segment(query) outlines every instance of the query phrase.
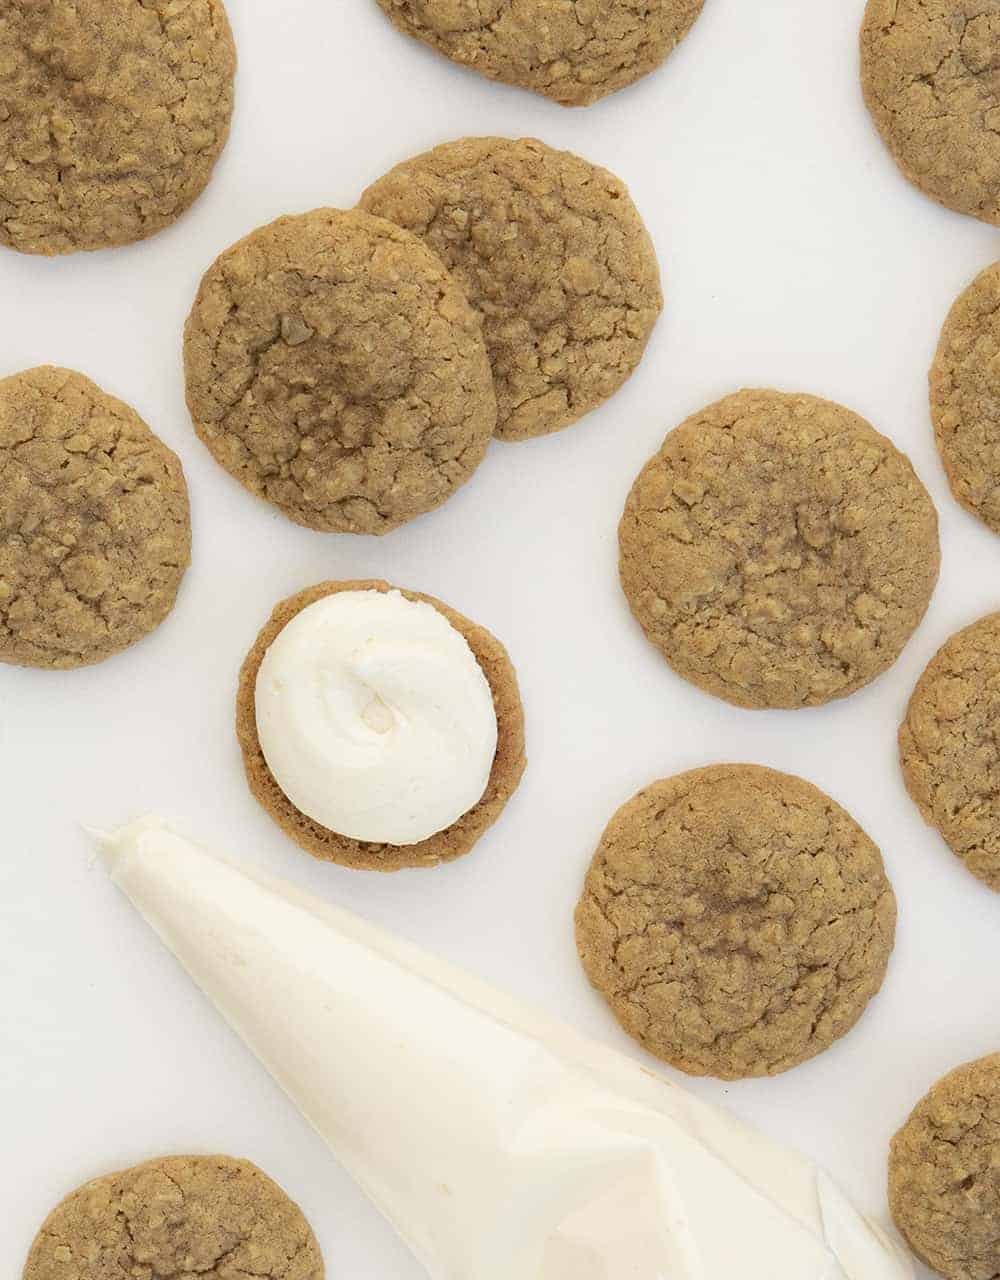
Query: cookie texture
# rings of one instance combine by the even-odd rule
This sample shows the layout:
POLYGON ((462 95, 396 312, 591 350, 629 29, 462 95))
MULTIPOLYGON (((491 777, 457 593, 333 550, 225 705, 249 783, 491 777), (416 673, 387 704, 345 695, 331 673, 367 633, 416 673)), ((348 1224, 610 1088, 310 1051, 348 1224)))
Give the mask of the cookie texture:
POLYGON ((631 609, 648 637, 678 673, 705 690, 736 705, 753 708, 794 708, 817 705, 852 694, 894 663, 927 608, 939 571, 937 512, 907 458, 859 416, 837 404, 809 396, 750 389, 702 409, 670 434, 632 486, 620 525, 620 576, 631 609))
POLYGON ((1000 612, 986 617, 951 637, 933 658, 917 684, 899 732, 900 759, 907 788, 926 822, 935 827, 970 871, 994 890, 1000 891, 1000 798, 997 787, 1000 765, 996 728, 1000 715, 1000 612))
POLYGON ((904 175, 923 192, 948 208, 995 224, 1000 223, 1000 13, 998 0, 868 0, 861 33, 862 86, 867 107, 882 137, 904 175))
POLYGON ((567 106, 586 106, 632 83, 659 67, 689 30, 702 9, 704 0, 377 0, 398 29, 488 77, 533 90, 567 106))
POLYGON ((154 629, 169 614, 190 559, 191 537, 188 496, 181 463, 130 407, 106 393, 80 373, 53 367, 41 367, 0 380, 0 662, 42 668, 72 668, 96 663, 128 647, 154 629))
POLYGON ((380 580, 322 582, 278 604, 241 667, 237 700, 236 728, 248 784, 254 797, 292 840, 314 857, 352 868, 388 872, 409 868, 434 866, 466 855, 499 816, 518 785, 525 769, 524 717, 515 670, 503 645, 489 632, 429 595, 402 589, 380 580), (437 609, 466 640, 485 675, 493 695, 498 735, 496 753, 486 789, 480 801, 448 828, 419 843, 403 846, 354 840, 327 829, 297 809, 279 787, 269 769, 261 748, 256 724, 255 695, 257 675, 268 648, 282 629, 304 608, 338 591, 400 591, 405 598, 426 603, 437 609))
POLYGON ((892 1143, 889 1167, 889 1200, 895 1223, 919 1258, 947 1280, 994 1280, 1000 1272, 1000 1053, 961 1066, 937 1083, 915 1109, 892 1143))
POLYGON ((237 55, 222 0, 6 0, 0 9, 0 243, 24 252, 51 255, 123 245, 148 237, 176 220, 202 192, 229 136, 237 55))
POLYGON ((945 323, 930 374, 930 401, 936 439, 953 494, 961 505, 1000 534, 1000 262, 985 269, 954 303, 945 323))
POLYGON ((442 503, 472 475, 484 456, 496 422, 496 403, 480 320, 441 263, 420 240, 393 224, 360 211, 321 210, 281 219, 258 230, 226 251, 205 275, 186 326, 184 350, 188 403, 198 434, 221 465, 252 492, 276 505, 294 522, 320 531, 383 534, 442 503))
POLYGON ((253 1164, 223 1156, 179 1156, 153 1160, 120 1173, 99 1178, 74 1191, 46 1220, 33 1244, 23 1274, 23 1280, 183 1280, 196 1276, 219 1280, 253 1276, 263 1280, 324 1280, 324 1266, 318 1243, 297 1205, 253 1164))
POLYGON ((624 184, 610 173, 568 152, 556 151, 535 140, 485 137, 445 144, 398 166, 364 193, 361 206, 417 234, 448 267, 482 317, 498 402, 497 436, 512 441, 556 431, 576 421, 617 391, 638 365, 662 306, 659 270, 652 242, 624 184))
POLYGON ((732 1079, 779 1074, 822 1052, 853 1027, 883 982, 895 935, 896 905, 879 850, 857 823, 834 801, 805 780, 753 765, 714 765, 654 783, 621 808, 607 826, 588 872, 576 915, 577 946, 585 971, 627 1032, 652 1053, 686 1073, 732 1079))

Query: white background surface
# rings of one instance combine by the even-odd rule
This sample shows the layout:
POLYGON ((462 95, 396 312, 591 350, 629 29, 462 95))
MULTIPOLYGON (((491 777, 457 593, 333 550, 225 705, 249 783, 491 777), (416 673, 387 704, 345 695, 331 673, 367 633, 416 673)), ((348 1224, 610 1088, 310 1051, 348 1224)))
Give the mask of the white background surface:
POLYGON ((881 845, 900 900, 899 942, 884 991, 855 1032, 818 1060, 774 1081, 691 1086, 826 1163, 863 1208, 883 1216, 886 1143, 913 1103, 944 1070, 1000 1046, 996 945, 1000 900, 968 875, 909 804, 897 768, 893 735, 918 672, 947 635, 1000 604, 1000 541, 954 505, 932 445, 924 379, 949 302, 1000 250, 996 231, 933 206, 900 178, 863 112, 855 51, 862 2, 708 0, 693 33, 661 72, 596 107, 574 112, 462 71, 391 30, 372 0, 229 0, 242 62, 233 139, 207 194, 177 227, 136 248, 52 262, 0 253, 0 375, 46 361, 77 367, 132 404, 185 461, 193 504, 195 558, 174 614, 151 639, 98 668, 64 674, 0 668, 0 1275, 17 1277, 33 1233, 56 1199, 87 1178, 163 1152, 221 1150, 257 1161, 301 1202, 321 1238, 331 1276, 418 1280, 421 1271, 321 1144, 96 868, 77 822, 110 825, 155 808, 185 831, 389 926, 627 1051, 630 1045, 584 980, 574 950, 570 918, 585 866, 613 809, 652 778, 719 759, 756 761, 804 774, 848 807, 881 845), (640 372, 614 400, 577 427, 534 443, 495 445, 473 481, 442 509, 382 540, 320 535, 295 527, 230 481, 194 437, 184 406, 179 354, 181 326, 204 268, 234 239, 283 212, 354 203, 364 185, 406 156, 465 133, 533 134, 611 167, 628 183, 652 231, 664 269, 667 305, 640 372), (909 453, 941 510, 944 572, 928 616, 898 664, 872 688, 823 710, 793 713, 742 713, 683 684, 644 641, 617 586, 615 525, 632 477, 671 426, 710 400, 748 383, 817 392, 856 408, 909 453), (246 792, 231 724, 236 668, 275 600, 321 578, 378 576, 433 593, 494 630, 519 668, 528 720, 529 772, 502 820, 469 858, 449 867, 382 878, 314 863, 283 838, 246 792))

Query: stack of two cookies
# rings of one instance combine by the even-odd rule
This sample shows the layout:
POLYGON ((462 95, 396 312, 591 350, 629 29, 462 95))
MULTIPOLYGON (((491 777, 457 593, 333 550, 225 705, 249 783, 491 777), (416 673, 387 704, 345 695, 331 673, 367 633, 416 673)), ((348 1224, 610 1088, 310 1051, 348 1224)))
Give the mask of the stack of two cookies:
POLYGON ((272 502, 296 522, 321 531, 383 534, 443 503, 480 466, 491 439, 517 440, 557 431, 580 418, 616 391, 637 366, 662 304, 659 273, 650 239, 623 183, 601 168, 532 140, 481 138, 450 143, 401 165, 367 190, 354 211, 321 209, 262 227, 224 253, 205 276, 186 329, 185 353, 189 403, 198 433, 221 464, 254 493, 272 502))

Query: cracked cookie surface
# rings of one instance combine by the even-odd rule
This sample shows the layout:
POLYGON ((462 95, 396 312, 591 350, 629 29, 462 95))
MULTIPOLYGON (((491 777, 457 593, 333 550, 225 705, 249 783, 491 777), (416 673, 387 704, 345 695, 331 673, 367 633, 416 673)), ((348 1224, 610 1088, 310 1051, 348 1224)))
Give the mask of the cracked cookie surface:
POLYGON ((494 79, 527 88, 569 106, 586 106, 632 83, 659 67, 689 30, 700 13, 705 0, 377 0, 397 28, 457 62, 494 79))
POLYGON ((869 0, 861 32, 862 85, 867 106, 880 134, 905 176, 926 194, 947 207, 994 224, 1000 223, 1000 0, 869 0))
POLYGON ((324 1266, 318 1243, 301 1211, 276 1184, 251 1163, 222 1156, 156 1158, 120 1173, 98 1178, 75 1191, 51 1213, 34 1241, 23 1274, 23 1280, 169 1280, 198 1276, 218 1280, 252 1276, 264 1280, 323 1280, 324 1266))
POLYGON ((930 374, 930 401, 936 441, 956 501, 1000 534, 1000 262, 985 269, 953 304, 945 323, 930 374))
POLYGON ((381 534, 441 504, 472 475, 484 456, 496 423, 496 402, 480 321, 457 284, 430 250, 410 232, 363 212, 322 209, 265 225, 226 251, 206 273, 186 326, 184 349, 188 403, 198 434, 222 466, 252 492, 274 504, 296 523, 321 531, 381 534))
POLYGON ((739 392, 700 411, 670 433, 632 486, 620 525, 620 579, 633 612, 649 639, 680 675, 703 689, 736 705, 754 708, 793 708, 817 705, 849 695, 892 665, 925 612, 938 576, 940 558, 936 510, 907 458, 863 419, 842 406, 810 396, 755 390, 739 392))
POLYGON ((96 663, 128 647, 158 626, 171 610, 190 558, 191 538, 187 490, 180 460, 154 435, 133 409, 106 393, 80 373, 52 367, 41 367, 0 380, 0 662, 36 667, 66 669, 96 663))
POLYGON ((1000 1053, 961 1066, 940 1080, 917 1106, 892 1143, 889 1166, 889 1201, 895 1223, 917 1256, 947 1280, 995 1280, 1000 1269, 1000 1053))
POLYGON ((391 872, 406 868, 429 867, 454 860, 468 853, 499 816, 519 784, 526 766, 523 710, 516 672, 504 645, 488 631, 431 596, 398 588, 382 580, 323 582, 278 603, 242 665, 237 696, 236 727, 248 785, 255 798, 289 838, 314 857, 356 869, 391 872), (334 832, 302 813, 282 791, 265 761, 257 729, 255 692, 258 672, 268 649, 280 632, 304 608, 338 591, 400 591, 405 598, 434 606, 466 640, 484 674, 492 692, 497 724, 497 747, 487 787, 477 804, 444 830, 416 844, 404 846, 355 840, 334 832))
POLYGON ((448 143, 398 166, 363 193, 361 206, 417 234, 448 267, 482 317, 498 402, 497 437, 514 440, 546 434, 570 425, 618 390, 638 365, 662 306, 659 269, 651 239, 623 183, 607 171, 568 152, 556 151, 535 140, 486 137, 448 143))
POLYGON ((972 873, 996 891, 1000 891, 1000 796, 997 789, 1000 759, 996 728, 1000 715, 1000 613, 994 613, 957 633, 942 646, 918 681, 899 732, 900 759, 907 788, 925 820, 935 828, 972 873))
POLYGON ((184 213, 205 187, 229 136, 237 55, 222 0, 8 0, 0 11, 0 244, 35 254, 61 254, 128 244, 158 232, 184 213))
POLYGON ((590 982, 604 995, 623 1028, 650 1052, 686 1073, 730 1079, 778 1074, 819 1054, 853 1027, 882 985, 895 936, 896 904, 878 848, 847 812, 809 782, 756 765, 717 765, 662 780, 641 791, 612 817, 591 863, 576 914, 577 948, 590 982))

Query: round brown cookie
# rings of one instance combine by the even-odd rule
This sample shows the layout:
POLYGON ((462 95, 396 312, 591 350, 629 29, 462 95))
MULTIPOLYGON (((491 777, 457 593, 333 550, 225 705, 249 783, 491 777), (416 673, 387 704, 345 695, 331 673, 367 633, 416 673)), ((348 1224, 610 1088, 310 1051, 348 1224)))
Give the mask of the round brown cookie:
POLYGON ((222 1156, 179 1156, 153 1160, 120 1173, 98 1178, 75 1191, 50 1214, 31 1247, 22 1280, 131 1280, 135 1277, 204 1277, 208 1280, 224 1280, 237 1276, 253 1276, 265 1280, 323 1280, 324 1262, 316 1239, 301 1211, 278 1186, 251 1163, 222 1156))
POLYGON ((756 765, 717 765, 656 782, 623 806, 609 822, 589 869, 576 914, 577 947, 590 982, 604 995, 623 1028, 653 1054, 687 1073, 730 1079, 778 1074, 820 1053, 852 1028, 882 984, 895 939, 896 903, 878 848, 847 812, 809 782, 756 765))
POLYGON ((499 816, 519 784, 525 768, 524 717, 515 669, 503 645, 488 631, 429 595, 397 588, 381 580, 323 582, 278 603, 241 667, 237 702, 236 727, 250 792, 287 835, 313 857, 352 868, 389 872, 406 868, 434 866, 466 855, 499 816), (497 748, 486 790, 478 803, 446 829, 415 845, 403 846, 354 840, 332 831, 302 813, 283 792, 270 772, 261 748, 256 723, 255 691, 258 671, 270 645, 285 626, 304 608, 338 591, 400 591, 405 598, 426 603, 436 608, 467 641, 491 688, 497 721, 497 748))
POLYGON ((949 208, 997 224, 1000 220, 1000 11, 994 0, 868 0, 861 32, 862 85, 867 106, 882 137, 905 176, 923 192, 949 208))
POLYGON ((1000 262, 984 270, 955 302, 945 323, 930 374, 930 399, 936 439, 954 497, 968 510, 1000 534, 1000 262))
POLYGON ((322 209, 263 226, 225 252, 206 273, 186 326, 184 349, 188 404, 198 432, 217 460, 250 491, 273 503, 295 522, 320 531, 382 534, 441 504, 472 475, 484 456, 496 422, 496 404, 480 319, 437 258, 415 236, 365 212, 322 209))
POLYGON ((0 243, 28 253, 59 254, 128 244, 156 233, 181 216, 204 189, 229 135, 236 59, 231 29, 220 0, 8 0, 0 8, 0 201, 0 243))
POLYGON ((399 30, 426 43, 454 61, 492 78, 533 90, 568 106, 586 106, 656 70, 691 28, 705 0, 377 0, 399 30))
POLYGON ((701 688, 736 705, 754 708, 794 708, 817 705, 851 694, 890 667, 921 620, 937 579, 940 560, 936 510, 907 458, 859 416, 836 404, 813 397, 747 389, 709 406, 672 431, 638 477, 627 500, 619 531, 621 581, 636 619, 677 672, 701 688))
POLYGON ((419 235, 452 272, 482 316, 498 401, 497 435, 503 439, 522 439, 553 432, 574 422, 616 392, 638 365, 662 305, 659 269, 650 237, 622 181, 568 152, 555 151, 534 139, 468 138, 438 147, 398 166, 364 193, 361 206, 419 235))
POLYGON ((1000 1272, 1000 1053, 961 1066, 940 1080, 917 1106, 892 1143, 889 1166, 889 1200, 895 1223, 919 1258, 947 1280, 994 1280, 1000 1272))
POLYGON ((951 637, 933 658, 917 684, 899 732, 900 759, 907 788, 926 822, 935 827, 971 872, 995 890, 1000 891, 1000 795, 996 784, 1000 773, 1000 749, 995 731, 1000 715, 1000 613, 991 614, 951 637))
POLYGON ((128 647, 154 629, 169 614, 190 559, 191 535, 187 490, 180 460, 154 435, 133 409, 106 393, 81 374, 60 368, 41 367, 0 380, 0 662, 35 667, 68 669, 96 663, 128 647))

